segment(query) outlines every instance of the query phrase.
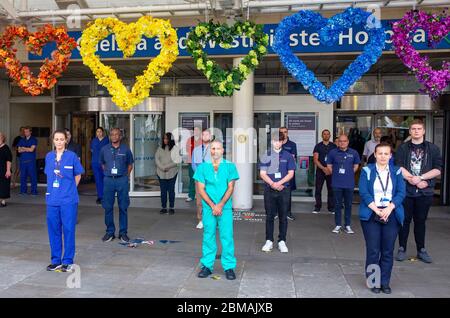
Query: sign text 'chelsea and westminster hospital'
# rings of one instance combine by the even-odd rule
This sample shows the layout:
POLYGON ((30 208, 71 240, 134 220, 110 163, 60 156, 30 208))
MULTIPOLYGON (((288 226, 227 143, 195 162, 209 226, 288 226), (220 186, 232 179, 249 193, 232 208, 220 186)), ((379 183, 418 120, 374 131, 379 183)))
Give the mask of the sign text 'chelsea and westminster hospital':
MULTIPOLYGON (((294 53, 322 53, 345 52, 361 52, 366 44, 369 40, 369 35, 362 27, 357 25, 352 27, 341 33, 338 40, 331 46, 321 44, 317 30, 309 29, 301 29, 290 35, 290 47, 294 53)), ((244 55, 248 53, 254 45, 252 39, 242 36, 238 36, 234 40, 230 49, 223 48, 220 44, 210 40, 205 43, 205 50, 208 55, 244 55)), ((123 58, 123 55, 115 40, 115 35, 112 34, 97 43, 97 54, 102 58, 123 58)), ((137 46, 136 51, 133 57, 138 58, 153 57, 158 55, 161 45, 157 38, 150 38, 143 37, 137 46)), ((190 56, 186 49, 187 36, 191 30, 190 26, 177 28, 179 52, 181 56, 190 56)), ((412 38, 412 42, 414 47, 419 50, 433 49, 427 46, 427 37, 426 32, 422 29, 417 29, 412 38)), ((391 23, 397 20, 382 20, 381 22, 386 31, 386 45, 384 51, 392 51, 392 42, 391 37, 393 33, 391 23)), ((272 47, 274 41, 275 31, 278 24, 268 24, 264 26, 264 32, 269 35, 269 41, 268 54, 274 54, 272 47)), ((50 57, 51 52, 55 49, 55 43, 49 43, 43 48, 43 52, 41 56, 34 55, 29 53, 29 60, 39 60, 50 57)), ((441 41, 434 49, 450 49, 450 35, 441 41)), ((81 38, 82 31, 68 31, 69 35, 75 39, 79 45, 81 38)), ((79 47, 73 50, 71 59, 75 60, 81 59, 79 47)))

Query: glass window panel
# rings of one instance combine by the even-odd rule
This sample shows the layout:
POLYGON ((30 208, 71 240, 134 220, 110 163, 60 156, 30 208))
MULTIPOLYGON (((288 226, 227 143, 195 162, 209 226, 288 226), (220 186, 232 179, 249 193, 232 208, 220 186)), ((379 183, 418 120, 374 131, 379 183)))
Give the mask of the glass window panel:
POLYGON ((158 148, 161 144, 162 136, 162 126, 161 114, 144 114, 140 115, 134 115, 134 154, 135 158, 134 171, 134 187, 133 191, 141 192, 154 191, 160 191, 158 177, 156 171, 155 154, 158 148))
POLYGON ((209 83, 180 83, 179 81, 178 86, 178 95, 184 95, 188 96, 195 95, 213 95, 213 93, 209 83))
POLYGON ((90 96, 90 85, 58 85, 57 90, 57 96, 90 96))
POLYGON ((348 93, 375 93, 376 91, 376 81, 374 80, 360 80, 362 81, 358 81, 351 86, 347 92, 348 93))
POLYGON ((418 93, 420 88, 420 84, 413 78, 398 78, 394 79, 383 79, 383 89, 384 93, 401 93, 403 92, 418 93))
POLYGON ((258 82, 254 84, 254 91, 255 95, 279 95, 280 93, 280 82, 258 82))

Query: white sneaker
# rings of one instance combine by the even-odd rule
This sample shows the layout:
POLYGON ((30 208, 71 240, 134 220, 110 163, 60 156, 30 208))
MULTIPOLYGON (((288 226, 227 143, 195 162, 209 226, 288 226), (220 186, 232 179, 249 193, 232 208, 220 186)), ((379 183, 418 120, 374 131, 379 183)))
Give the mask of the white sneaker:
POLYGON ((342 226, 337 226, 331 231, 334 233, 338 233, 336 234, 340 233, 342 226))
POLYGON ((344 231, 348 234, 354 234, 354 232, 351 228, 350 226, 345 226, 345 227, 344 231))
POLYGON ((314 210, 311 212, 314 214, 319 214, 320 211, 314 210))
POLYGON ((284 241, 280 241, 279 243, 278 241, 278 249, 279 249, 281 253, 287 253, 288 251, 288 249, 284 241))
POLYGON ((197 224, 196 228, 199 229, 203 229, 203 222, 201 221, 197 224))
POLYGON ((262 251, 266 252, 270 252, 273 248, 273 242, 269 240, 268 239, 263 247, 262 246, 262 251))
POLYGON ((184 200, 187 202, 189 202, 193 201, 193 199, 189 197, 188 198, 184 200))

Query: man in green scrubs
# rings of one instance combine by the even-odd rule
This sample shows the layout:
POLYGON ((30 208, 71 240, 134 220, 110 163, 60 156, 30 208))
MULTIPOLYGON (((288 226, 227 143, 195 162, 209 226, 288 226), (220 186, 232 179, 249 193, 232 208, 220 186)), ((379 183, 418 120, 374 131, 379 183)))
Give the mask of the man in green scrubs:
POLYGON ((218 225, 222 247, 221 262, 227 279, 232 280, 236 278, 234 270, 236 266, 236 259, 234 255, 233 223, 232 202, 231 198, 234 188, 234 183, 239 177, 236 167, 233 163, 223 159, 223 144, 219 141, 213 141, 211 144, 211 161, 207 161, 203 163, 197 168, 193 178, 197 183, 199 194, 202 199, 203 214, 202 219, 204 227, 203 232, 202 257, 200 261, 202 267, 197 277, 205 278, 212 274, 217 251, 216 238, 216 229, 218 225))

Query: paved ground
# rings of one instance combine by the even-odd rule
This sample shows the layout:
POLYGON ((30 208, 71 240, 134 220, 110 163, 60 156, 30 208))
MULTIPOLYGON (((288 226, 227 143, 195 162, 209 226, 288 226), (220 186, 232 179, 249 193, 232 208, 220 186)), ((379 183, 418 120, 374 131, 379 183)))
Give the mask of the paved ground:
MULTIPOLYGON (((201 252, 201 231, 195 229, 196 222, 193 204, 177 198, 175 215, 159 215, 159 198, 134 198, 129 213, 129 236, 133 238, 140 237, 156 241, 153 246, 142 245, 137 248, 129 248, 118 244, 118 239, 105 244, 100 240, 104 233, 103 210, 95 204, 95 196, 82 196, 79 210, 80 220, 77 230, 77 248, 76 263, 81 267, 80 288, 68 288, 67 279, 71 278, 69 286, 77 283, 69 273, 55 273, 44 270, 49 262, 49 250, 45 219, 44 197, 22 196, 14 194, 7 207, 0 209, 0 297, 224 297, 228 298, 245 297, 315 297, 389 297, 385 295, 374 295, 366 288, 363 273, 365 250, 363 237, 357 216, 357 205, 353 211, 354 235, 330 233, 333 226, 333 216, 325 212, 317 215, 310 214, 312 203, 294 203, 293 208, 297 220, 289 222, 288 239, 289 254, 282 254, 276 249, 267 254, 260 251, 264 241, 264 218, 261 200, 255 201, 255 208, 252 213, 236 215, 235 230, 236 254, 238 260, 237 279, 233 281, 226 281, 219 259, 216 263, 215 272, 219 279, 197 279, 198 263, 201 252), (173 240, 181 242, 162 244, 159 240, 173 240)), ((391 285, 393 293, 390 297, 450 297, 450 209, 446 207, 433 207, 428 222, 427 247, 435 262, 431 264, 414 261, 395 263, 391 285)), ((415 246, 411 237, 409 250, 412 257, 415 246)))

